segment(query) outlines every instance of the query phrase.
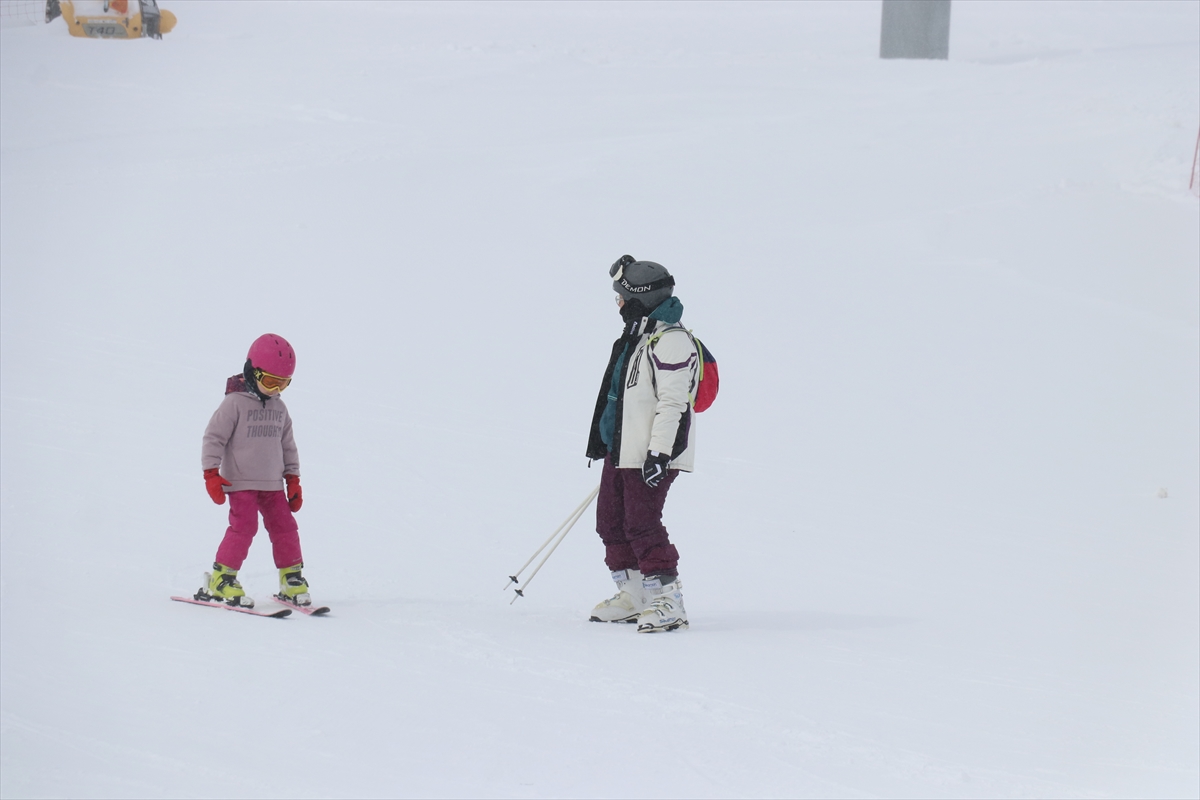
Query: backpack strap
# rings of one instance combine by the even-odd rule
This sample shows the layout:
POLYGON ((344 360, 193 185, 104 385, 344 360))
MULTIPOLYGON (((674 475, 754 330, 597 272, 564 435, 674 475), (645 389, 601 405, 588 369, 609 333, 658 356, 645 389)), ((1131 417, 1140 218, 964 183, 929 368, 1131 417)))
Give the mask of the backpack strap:
MULTIPOLYGON (((685 333, 692 342, 697 352, 698 362, 697 387, 703 379, 704 371, 704 355, 703 348, 698 339, 693 335, 692 331, 676 323, 675 323, 670 326, 651 334, 647 342, 647 347, 652 351, 654 346, 662 336, 669 332, 677 331, 685 333)), ((689 392, 689 407, 694 408, 696 397, 689 392)))
POLYGON ((657 331, 650 335, 648 341, 648 345, 652 347, 661 337, 667 333, 676 331, 683 332, 689 336, 689 338, 693 338, 690 330, 685 328, 677 323, 673 323, 668 326, 657 331))

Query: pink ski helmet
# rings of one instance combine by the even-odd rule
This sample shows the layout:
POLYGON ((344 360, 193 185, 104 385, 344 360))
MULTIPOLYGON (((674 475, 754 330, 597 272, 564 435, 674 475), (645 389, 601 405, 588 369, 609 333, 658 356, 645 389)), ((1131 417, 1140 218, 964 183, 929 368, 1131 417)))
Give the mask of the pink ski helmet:
POLYGON ((294 374, 296 361, 294 351, 290 344, 283 337, 269 333, 261 336, 252 343, 247 356, 248 361, 255 368, 280 377, 290 377, 294 374))

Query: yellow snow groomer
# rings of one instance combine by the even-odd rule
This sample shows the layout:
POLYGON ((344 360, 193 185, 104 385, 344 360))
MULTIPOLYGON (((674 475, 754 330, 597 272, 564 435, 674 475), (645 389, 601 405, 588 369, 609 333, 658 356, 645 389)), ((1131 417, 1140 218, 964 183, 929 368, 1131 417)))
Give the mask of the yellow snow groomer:
POLYGON ((176 16, 169 11, 159 8, 156 0, 56 0, 50 0, 47 4, 48 21, 55 10, 60 11, 71 35, 79 37, 109 39, 134 39, 145 37, 161 39, 162 34, 170 32, 176 24, 176 16))

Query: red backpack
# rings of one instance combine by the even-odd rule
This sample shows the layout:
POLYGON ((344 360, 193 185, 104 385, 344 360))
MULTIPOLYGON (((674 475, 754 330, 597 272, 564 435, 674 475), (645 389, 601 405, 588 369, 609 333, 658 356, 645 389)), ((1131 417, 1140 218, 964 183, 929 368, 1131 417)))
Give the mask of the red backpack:
POLYGON ((692 407, 695 412, 699 413, 708 409, 716 399, 719 389, 719 375, 717 363, 715 357, 691 331, 680 327, 669 328, 652 336, 649 343, 651 348, 664 333, 674 330, 680 330, 686 333, 693 342, 700 359, 697 390, 692 400, 692 407))
POLYGON ((709 351, 697 337, 692 336, 700 358, 699 380, 693 403, 693 410, 698 413, 705 411, 712 405, 716 398, 719 390, 719 375, 717 362, 710 350, 709 351))

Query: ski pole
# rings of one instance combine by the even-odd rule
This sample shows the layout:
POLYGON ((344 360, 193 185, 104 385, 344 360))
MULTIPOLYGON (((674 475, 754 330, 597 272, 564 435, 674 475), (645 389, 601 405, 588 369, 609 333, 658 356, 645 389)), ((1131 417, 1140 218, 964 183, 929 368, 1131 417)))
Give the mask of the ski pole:
POLYGON ((568 523, 573 524, 573 519, 584 509, 589 505, 591 501, 598 493, 600 487, 598 485, 587 497, 567 518, 535 552, 515 574, 511 575, 502 590, 507 590, 512 583, 519 583, 518 577, 551 542, 568 523))
POLYGON ((514 598, 510 602, 510 606, 519 597, 523 597, 525 590, 542 567, 548 560, 554 551, 565 538, 567 534, 584 512, 585 508, 580 508, 576 514, 562 534, 553 544, 549 550, 526 580, 524 584, 514 590, 515 592, 514 598))
POLYGON ((506 589, 512 584, 519 583, 518 577, 551 542, 558 538, 549 551, 522 586, 516 588, 517 596, 523 596, 523 590, 569 532, 599 492, 600 486, 596 486, 581 503, 540 547, 535 552, 515 574, 509 576, 504 588, 506 589))

